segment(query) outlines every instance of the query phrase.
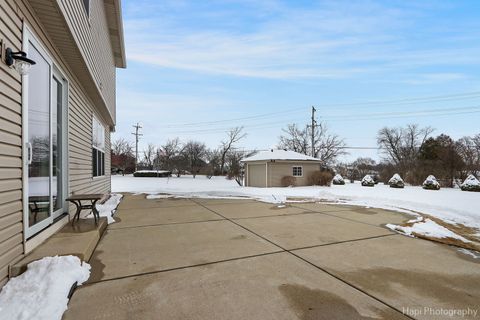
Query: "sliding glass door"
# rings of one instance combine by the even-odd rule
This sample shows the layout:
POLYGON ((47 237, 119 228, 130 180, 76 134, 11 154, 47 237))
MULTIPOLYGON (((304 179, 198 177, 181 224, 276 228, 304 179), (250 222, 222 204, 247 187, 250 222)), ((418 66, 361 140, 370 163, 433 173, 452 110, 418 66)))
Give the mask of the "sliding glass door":
POLYGON ((65 127, 67 106, 66 101, 66 84, 59 72, 55 69, 50 58, 28 31, 25 51, 36 63, 30 70, 29 74, 24 79, 24 95, 23 99, 24 117, 25 156, 26 160, 24 169, 27 174, 24 186, 25 233, 27 238, 32 236, 52 224, 54 219, 66 211, 65 198, 66 177, 65 154, 65 127))

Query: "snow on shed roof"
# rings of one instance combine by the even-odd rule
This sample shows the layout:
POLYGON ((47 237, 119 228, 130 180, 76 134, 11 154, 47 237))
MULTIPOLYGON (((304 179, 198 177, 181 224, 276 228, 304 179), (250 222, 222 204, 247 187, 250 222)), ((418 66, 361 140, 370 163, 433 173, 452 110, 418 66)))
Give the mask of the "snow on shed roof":
POLYGON ((279 160, 287 160, 308 161, 312 161, 321 162, 321 160, 313 157, 298 153, 293 151, 281 150, 271 150, 267 151, 262 151, 250 157, 243 159, 242 162, 260 161, 279 160))

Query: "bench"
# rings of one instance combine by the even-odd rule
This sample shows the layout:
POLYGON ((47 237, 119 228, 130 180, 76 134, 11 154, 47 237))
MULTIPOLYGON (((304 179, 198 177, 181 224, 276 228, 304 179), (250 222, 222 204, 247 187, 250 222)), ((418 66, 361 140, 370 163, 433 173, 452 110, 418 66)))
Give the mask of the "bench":
POLYGON ((77 222, 79 221, 81 210, 91 210, 94 216, 95 224, 98 225, 99 213, 96 207, 96 203, 103 204, 108 200, 109 196, 108 194, 73 194, 65 200, 73 203, 76 207, 76 212, 73 218, 72 223, 72 227, 75 222, 75 217, 77 222), (85 201, 89 202, 87 204, 81 203, 85 201))

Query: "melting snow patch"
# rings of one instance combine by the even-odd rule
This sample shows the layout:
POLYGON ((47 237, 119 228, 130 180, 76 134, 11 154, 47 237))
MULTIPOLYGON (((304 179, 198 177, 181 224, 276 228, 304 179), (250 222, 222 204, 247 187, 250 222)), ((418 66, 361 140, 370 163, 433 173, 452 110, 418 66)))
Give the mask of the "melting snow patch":
POLYGON ((475 259, 480 259, 480 252, 473 251, 471 250, 465 249, 461 248, 463 249, 458 249, 458 251, 462 253, 470 256, 474 258, 475 259))
POLYGON ((90 275, 90 264, 81 262, 79 258, 74 256, 56 256, 54 257, 47 257, 30 263, 26 272, 19 276, 11 279, 3 288, 0 294, 0 312, 2 319, 8 319, 25 320, 29 319, 44 320, 60 320, 63 314, 67 309, 68 295, 72 286, 76 281, 78 286, 87 281, 90 275))
POLYGON ((430 219, 426 219, 419 221, 419 219, 414 220, 408 222, 410 223, 414 223, 410 226, 401 226, 390 224, 385 225, 390 229, 402 233, 409 236, 414 236, 414 234, 423 235, 428 237, 437 238, 450 238, 459 240, 467 243, 471 241, 463 237, 440 225, 430 219))
MULTIPOLYGON (((121 200, 123 196, 122 194, 111 194, 110 197, 105 203, 101 204, 96 204, 96 207, 100 217, 107 217, 108 224, 114 223, 116 221, 113 219, 113 215, 115 212, 117 207, 121 200)), ((92 213, 91 213, 84 218, 90 218, 92 217, 92 213)))
POLYGON ((150 194, 146 196, 146 199, 164 199, 171 198, 175 197, 173 195, 163 194, 150 194))

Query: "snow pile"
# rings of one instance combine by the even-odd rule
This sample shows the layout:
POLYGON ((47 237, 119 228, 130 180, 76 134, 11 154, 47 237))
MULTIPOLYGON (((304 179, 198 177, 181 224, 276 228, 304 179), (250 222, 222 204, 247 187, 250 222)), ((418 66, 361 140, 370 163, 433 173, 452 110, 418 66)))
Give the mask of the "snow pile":
POLYGON ((480 192, 480 182, 474 175, 470 174, 460 186, 462 191, 475 191, 480 192))
POLYGON ((421 218, 407 222, 409 224, 414 223, 410 226, 401 226, 390 224, 388 224, 385 226, 394 231, 396 231, 409 236, 420 235, 432 238, 447 238, 456 239, 466 243, 472 242, 471 241, 461 236, 438 224, 432 220, 427 218, 427 219, 421 218))
MULTIPOLYGON (((96 204, 96 207, 100 217, 107 217, 108 223, 109 224, 110 224, 116 221, 113 219, 113 215, 115 212, 117 207, 121 200, 123 196, 122 194, 111 194, 110 197, 105 203, 101 204, 96 204)), ((92 213, 88 215, 84 218, 92 218, 92 213)))
POLYGON ((429 175, 423 183, 422 185, 423 189, 432 190, 438 190, 440 189, 440 185, 436 178, 432 175, 429 175))
POLYGON ((373 179, 370 175, 366 175, 361 181, 361 185, 364 186, 372 187, 376 184, 375 183, 373 179))
POLYGON ((26 272, 19 276, 11 279, 3 288, 0 294, 0 314, 2 319, 8 319, 25 320, 29 319, 44 320, 60 320, 63 314, 67 309, 68 295, 75 282, 79 285, 87 281, 90 275, 90 265, 84 262, 82 263, 78 257, 72 256, 56 256, 54 257, 47 257, 30 263, 26 272))
POLYGON ((333 179, 332 182, 335 185, 345 185, 345 182, 343 178, 340 174, 336 174, 333 179))
POLYGON ((404 188, 405 185, 403 180, 398 173, 394 174, 392 178, 388 181, 389 186, 392 188, 404 188))

